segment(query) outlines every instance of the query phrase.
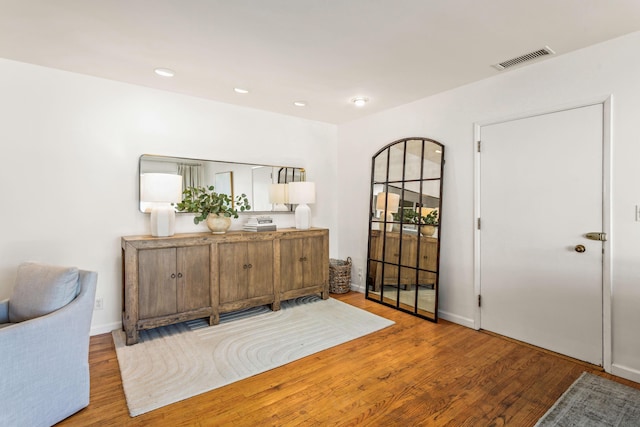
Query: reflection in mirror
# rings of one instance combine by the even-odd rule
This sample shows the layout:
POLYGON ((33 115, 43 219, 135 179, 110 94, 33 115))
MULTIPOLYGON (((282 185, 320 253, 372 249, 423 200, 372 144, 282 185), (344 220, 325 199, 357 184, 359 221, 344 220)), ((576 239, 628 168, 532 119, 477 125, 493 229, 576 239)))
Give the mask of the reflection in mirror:
MULTIPOLYGON (((228 194, 233 197, 245 193, 251 206, 251 212, 270 212, 277 211, 294 213, 291 207, 287 202, 286 195, 282 191, 283 197, 277 196, 271 189, 272 184, 281 184, 306 180, 304 168, 238 163, 143 154, 139 160, 139 172, 141 176, 146 173, 161 173, 182 175, 182 188, 214 185, 216 192, 228 194)), ((149 212, 150 204, 139 200, 139 207, 142 212, 149 212)))
POLYGON ((215 172, 214 186, 216 190, 219 194, 227 194, 232 199, 234 199, 233 172, 231 171, 224 172, 215 172))
POLYGON ((372 174, 373 180, 371 189, 369 247, 367 269, 367 283, 366 294, 368 298, 430 320, 437 321, 437 304, 442 184, 444 146, 436 141, 424 138, 408 138, 390 144, 379 151, 372 159, 372 174))
POLYGON ((434 316, 435 312, 436 295, 435 290, 436 275, 433 273, 420 271, 420 283, 417 288, 418 296, 417 301, 418 307, 418 311, 425 316, 434 316))
POLYGON ((403 165, 405 160, 404 143, 401 143, 393 147, 390 147, 389 152, 388 177, 386 177, 386 181, 392 183, 397 183, 403 181, 404 170, 403 165))

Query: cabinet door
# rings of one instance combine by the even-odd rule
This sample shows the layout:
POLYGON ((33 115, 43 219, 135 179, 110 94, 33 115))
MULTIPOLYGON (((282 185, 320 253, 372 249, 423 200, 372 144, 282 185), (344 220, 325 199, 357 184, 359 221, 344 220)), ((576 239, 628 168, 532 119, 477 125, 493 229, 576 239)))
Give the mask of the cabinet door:
POLYGON ((437 240, 429 237, 422 237, 421 240, 419 266, 420 269, 419 274, 419 283, 422 285, 435 285, 437 276, 433 272, 437 272, 437 240))
POLYGON ((239 243, 222 243, 218 244, 218 251, 219 257, 218 264, 219 286, 219 295, 220 303, 224 303, 248 299, 247 272, 248 264, 246 243, 241 242, 239 243))
POLYGON ((323 284, 324 276, 324 269, 328 269, 323 256, 324 252, 324 239, 321 235, 316 237, 310 237, 287 239, 283 239, 280 244, 281 250, 281 284, 282 290, 293 290, 313 286, 319 286, 323 284))
POLYGON ((400 284, 408 286, 415 284, 416 280, 416 268, 418 263, 417 260, 417 236, 403 235, 402 240, 402 246, 401 265, 400 284))
POLYGON ((412 268, 416 268, 418 264, 417 261, 417 237, 412 235, 403 235, 402 240, 402 256, 401 265, 412 268))
POLYGON ((220 303, 234 302, 273 294, 273 241, 222 243, 218 245, 219 255, 219 293, 220 303))
POLYGON ((323 284, 324 275, 323 272, 329 268, 325 261, 323 256, 324 252, 323 247, 324 241, 323 237, 320 236, 316 237, 304 238, 303 253, 303 270, 304 286, 319 286, 323 284))
POLYGON ((165 249, 154 249, 140 250, 138 255, 139 259, 139 297, 139 318, 144 319, 177 313, 177 297, 176 252, 176 248, 167 248, 165 249))
POLYGON ((273 241, 263 241, 261 242, 251 242, 246 244, 248 265, 247 274, 247 286, 248 284, 247 294, 249 298, 273 295, 274 291, 273 270, 274 261, 273 250, 273 241))
POLYGON ((384 284, 398 284, 398 277, 399 267, 396 265, 400 263, 400 241, 397 234, 387 233, 384 242, 384 260, 386 261, 384 267, 384 284))
POLYGON ((177 276, 178 280, 177 289, 177 308, 179 312, 182 312, 211 306, 210 289, 210 245, 202 245, 200 246, 185 247, 177 249, 177 276))
POLYGON ((370 257, 372 260, 383 261, 382 246, 382 238, 380 232, 377 230, 371 232, 370 241, 370 257))
POLYGON ((304 239, 298 238, 293 239, 282 239, 280 243, 281 261, 281 291, 300 289, 304 287, 303 267, 304 239))
POLYGON ((420 257, 419 268, 424 270, 437 271, 437 240, 427 237, 422 237, 420 244, 420 257))

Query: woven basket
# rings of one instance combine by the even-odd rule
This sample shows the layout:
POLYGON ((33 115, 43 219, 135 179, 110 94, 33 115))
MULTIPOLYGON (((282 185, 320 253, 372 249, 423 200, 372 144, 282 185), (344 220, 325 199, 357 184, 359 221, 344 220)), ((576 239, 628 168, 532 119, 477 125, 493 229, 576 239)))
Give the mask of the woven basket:
POLYGON ((330 259, 329 272, 330 293, 341 294, 346 293, 350 291, 351 273, 352 260, 349 256, 346 261, 335 259, 330 259))

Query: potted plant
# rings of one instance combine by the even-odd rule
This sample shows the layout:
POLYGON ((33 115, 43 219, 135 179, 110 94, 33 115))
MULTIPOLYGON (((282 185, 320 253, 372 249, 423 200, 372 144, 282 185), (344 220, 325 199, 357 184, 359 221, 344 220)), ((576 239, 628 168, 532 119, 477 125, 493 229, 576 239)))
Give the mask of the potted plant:
POLYGON ((419 225, 420 233, 424 236, 432 236, 435 232, 435 228, 439 223, 438 209, 433 209, 424 216, 416 216, 419 217, 419 225))
POLYGON ((213 234, 222 234, 226 232, 231 224, 231 217, 238 218, 239 211, 243 212, 251 208, 247 196, 243 193, 239 196, 233 198, 227 194, 215 192, 213 185, 206 187, 188 187, 183 192, 183 200, 175 205, 179 212, 195 213, 194 220, 195 225, 204 220, 213 234))
MULTIPOLYGON (((415 224, 419 229, 420 234, 427 236, 432 236, 435 232, 435 227, 439 225, 438 216, 438 210, 434 208, 422 208, 423 212, 430 211, 425 215, 421 215, 417 210, 409 209, 405 209, 402 215, 402 219, 403 223, 415 224)), ((400 212, 393 214, 395 221, 401 221, 400 212)))

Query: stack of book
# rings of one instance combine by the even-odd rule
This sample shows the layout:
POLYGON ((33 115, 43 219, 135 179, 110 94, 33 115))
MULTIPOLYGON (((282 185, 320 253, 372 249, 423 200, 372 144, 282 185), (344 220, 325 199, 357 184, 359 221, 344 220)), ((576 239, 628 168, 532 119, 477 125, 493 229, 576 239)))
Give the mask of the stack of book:
POLYGON ((261 231, 273 231, 277 230, 276 224, 274 223, 272 218, 268 216, 251 216, 246 223, 243 228, 246 231, 258 232, 261 231))

